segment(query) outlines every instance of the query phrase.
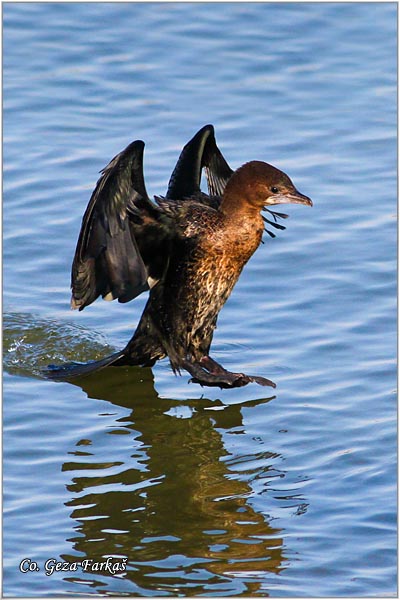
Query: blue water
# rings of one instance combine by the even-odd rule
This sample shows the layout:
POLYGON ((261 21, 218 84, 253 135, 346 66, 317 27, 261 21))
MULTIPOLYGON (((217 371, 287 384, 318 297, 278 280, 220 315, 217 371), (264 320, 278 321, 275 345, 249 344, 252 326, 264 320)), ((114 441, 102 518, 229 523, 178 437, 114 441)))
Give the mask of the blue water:
POLYGON ((159 3, 4 3, 3 8, 3 126, 4 194, 3 223, 4 396, 3 419, 3 595, 25 597, 68 596, 390 596, 396 595, 396 191, 396 41, 397 7, 396 3, 159 3), (265 243, 251 259, 220 316, 213 347, 214 356, 228 368, 263 375, 278 382, 276 391, 252 385, 236 390, 203 389, 172 373, 166 360, 151 369, 110 369, 77 385, 44 381, 39 368, 51 362, 95 359, 124 346, 140 316, 145 298, 126 305, 99 301, 79 314, 69 311, 69 272, 82 215, 101 168, 134 138, 146 141, 145 176, 149 193, 163 193, 182 145, 205 123, 214 123, 219 146, 233 169, 251 159, 266 160, 287 172, 301 192, 313 198, 314 207, 288 206, 287 229, 265 243), (114 574, 96 570, 45 573, 43 565, 50 557, 71 564, 87 559, 102 561, 127 559, 127 570, 114 574), (19 566, 24 557, 36 562, 40 571, 20 572, 19 566))

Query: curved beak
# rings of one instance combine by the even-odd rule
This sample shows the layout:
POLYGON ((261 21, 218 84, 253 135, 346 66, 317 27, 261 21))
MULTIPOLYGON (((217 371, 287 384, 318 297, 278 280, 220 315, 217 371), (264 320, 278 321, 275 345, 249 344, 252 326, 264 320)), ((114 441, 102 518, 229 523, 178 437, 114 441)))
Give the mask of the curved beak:
POLYGON ((302 194, 295 189, 293 191, 289 191, 284 193, 277 194, 269 197, 267 204, 273 204, 292 203, 305 204, 303 205, 313 206, 312 200, 308 197, 302 194))

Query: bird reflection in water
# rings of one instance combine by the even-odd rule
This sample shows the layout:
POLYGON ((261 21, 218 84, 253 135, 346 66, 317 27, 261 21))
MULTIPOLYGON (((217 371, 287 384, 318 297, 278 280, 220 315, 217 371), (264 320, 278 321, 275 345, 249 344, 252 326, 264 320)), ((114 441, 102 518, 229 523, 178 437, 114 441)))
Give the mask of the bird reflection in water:
MULTIPOLYGON (((154 388, 151 369, 126 369, 121 379, 121 370, 101 372, 82 380, 79 385, 89 397, 108 401, 132 412, 115 420, 115 427, 104 431, 120 441, 125 451, 117 449, 118 460, 103 460, 114 441, 104 437, 78 441, 71 461, 63 463, 63 471, 71 471, 71 482, 68 489, 73 497, 66 505, 72 508, 71 518, 77 521, 76 536, 68 540, 73 543, 74 553, 61 558, 70 562, 89 558, 103 562, 105 555, 129 559, 126 573, 117 577, 104 573, 79 573, 79 577, 67 577, 69 581, 102 588, 106 586, 108 592, 148 594, 151 590, 167 593, 211 594, 215 591, 250 593, 256 592, 268 574, 277 574, 284 567, 283 542, 281 530, 271 525, 265 515, 255 510, 251 502, 253 491, 248 482, 226 465, 229 454, 224 446, 224 433, 244 431, 242 412, 244 404, 223 405, 219 400, 188 400, 183 403, 191 418, 174 418, 173 413, 183 402, 159 397, 154 388)), ((277 455, 265 451, 262 455, 262 477, 267 479, 285 475, 272 467, 277 455)), ((244 403, 247 408, 268 402, 271 397, 244 403)), ((258 441, 254 454, 261 458, 258 441)))

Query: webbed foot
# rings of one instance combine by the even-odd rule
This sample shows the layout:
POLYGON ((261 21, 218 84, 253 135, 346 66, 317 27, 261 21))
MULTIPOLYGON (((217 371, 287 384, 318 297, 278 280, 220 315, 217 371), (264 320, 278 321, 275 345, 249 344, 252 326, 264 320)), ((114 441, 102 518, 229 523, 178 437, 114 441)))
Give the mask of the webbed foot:
POLYGON ((242 387, 253 381, 262 386, 269 386, 275 388, 276 384, 269 379, 259 376, 253 376, 242 373, 234 373, 227 370, 209 356, 203 356, 200 361, 196 362, 185 361, 182 365, 192 376, 191 381, 199 384, 203 386, 214 386, 222 388, 229 388, 242 387))

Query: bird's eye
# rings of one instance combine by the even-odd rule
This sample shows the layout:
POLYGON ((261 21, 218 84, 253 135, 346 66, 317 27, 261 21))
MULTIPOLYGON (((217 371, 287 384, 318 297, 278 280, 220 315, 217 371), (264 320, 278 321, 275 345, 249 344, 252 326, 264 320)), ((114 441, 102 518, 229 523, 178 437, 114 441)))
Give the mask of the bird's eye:
POLYGON ((278 193, 278 191, 279 191, 277 187, 274 186, 272 187, 271 188, 272 193, 278 193))

